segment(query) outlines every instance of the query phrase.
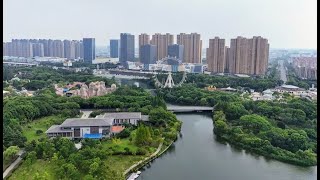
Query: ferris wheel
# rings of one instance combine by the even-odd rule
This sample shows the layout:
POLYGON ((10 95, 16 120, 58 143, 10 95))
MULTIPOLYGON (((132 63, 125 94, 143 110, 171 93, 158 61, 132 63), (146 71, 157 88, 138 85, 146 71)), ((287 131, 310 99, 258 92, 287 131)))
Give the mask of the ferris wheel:
MULTIPOLYGON (((174 82, 172 76, 171 70, 168 71, 168 75, 166 79, 165 84, 161 83, 157 77, 158 72, 154 72, 154 74, 153 78, 155 81, 155 85, 160 88, 169 88, 178 87, 182 85, 186 80, 187 76, 186 71, 183 69, 179 71, 181 72, 182 70, 183 74, 182 78, 176 85, 174 82)), ((179 59, 175 57, 166 57, 157 61, 157 65, 173 64, 180 65, 182 64, 182 61, 179 59)))

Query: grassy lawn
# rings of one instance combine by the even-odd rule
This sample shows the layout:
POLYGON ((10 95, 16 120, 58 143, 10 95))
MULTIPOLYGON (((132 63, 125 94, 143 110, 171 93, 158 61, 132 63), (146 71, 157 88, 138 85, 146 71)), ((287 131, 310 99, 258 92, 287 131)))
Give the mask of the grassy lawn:
POLYGON ((45 132, 51 125, 56 124, 61 124, 65 119, 64 117, 56 116, 47 116, 33 121, 22 127, 23 131, 23 135, 26 136, 28 142, 33 141, 31 140, 36 140, 42 137, 45 137, 45 132), (36 133, 37 130, 42 130, 43 132, 42 134, 38 135, 36 133))
POLYGON ((106 161, 105 162, 107 165, 111 165, 111 168, 116 171, 119 172, 123 173, 124 171, 134 164, 145 158, 147 156, 141 156, 135 155, 137 156, 129 155, 115 155, 111 156, 108 156, 106 161))
MULTIPOLYGON (((28 166, 24 163, 21 164, 8 179, 9 180, 34 180, 37 172, 41 177, 40 179, 49 180, 54 180, 56 179, 54 175, 53 168, 53 164, 52 164, 48 161, 40 160, 38 159, 37 161, 30 166, 28 166)), ((122 173, 131 166, 135 163, 145 158, 147 156, 142 156, 122 155, 117 155, 113 156, 108 156, 104 163, 110 167, 110 164, 112 169, 120 173, 122 173)))
POLYGON ((121 139, 114 141, 110 139, 107 140, 102 142, 103 148, 107 149, 111 147, 114 147, 121 151, 125 151, 124 148, 127 147, 132 150, 135 151, 137 151, 138 147, 129 141, 129 138, 125 138, 127 139, 121 139))
MULTIPOLYGON (((125 152, 125 148, 127 147, 128 148, 132 151, 138 152, 137 151, 139 147, 134 144, 134 143, 129 141, 129 138, 124 138, 126 139, 119 139, 115 140, 109 139, 105 141, 102 142, 103 147, 104 149, 113 148, 119 151, 125 152)), ((149 155, 156 151, 157 148, 155 147, 148 147, 147 149, 149 153, 149 155)))
POLYGON ((37 172, 42 178, 40 179, 50 180, 54 180, 57 178, 54 178, 54 173, 52 169, 53 165, 48 161, 40 160, 38 160, 30 166, 28 166, 24 163, 21 164, 8 179, 11 180, 33 180, 37 172))

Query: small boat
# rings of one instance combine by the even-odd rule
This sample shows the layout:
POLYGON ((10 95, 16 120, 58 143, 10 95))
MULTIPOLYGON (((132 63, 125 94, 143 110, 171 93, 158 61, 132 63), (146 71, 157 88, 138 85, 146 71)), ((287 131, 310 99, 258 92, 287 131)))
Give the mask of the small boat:
POLYGON ((135 174, 137 173, 132 173, 128 179, 126 180, 134 180, 140 175, 135 174))
POLYGON ((141 171, 137 171, 137 173, 135 174, 140 175, 141 173, 141 171))
POLYGON ((136 174, 132 177, 135 179, 136 179, 140 176, 137 174, 136 174))

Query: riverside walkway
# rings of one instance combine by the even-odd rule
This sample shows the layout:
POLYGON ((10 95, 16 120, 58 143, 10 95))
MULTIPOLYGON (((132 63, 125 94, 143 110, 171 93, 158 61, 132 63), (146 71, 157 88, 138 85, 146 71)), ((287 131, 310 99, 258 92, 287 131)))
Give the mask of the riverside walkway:
POLYGON ((151 159, 159 153, 162 147, 163 143, 161 143, 158 147, 156 151, 157 152, 155 152, 151 155, 148 157, 147 157, 144 159, 136 163, 130 167, 124 172, 124 176, 125 176, 133 169, 142 163, 144 163, 146 161, 151 159))
POLYGON ((18 166, 22 160, 21 154, 22 156, 25 152, 24 150, 20 150, 17 155, 18 155, 18 158, 6 169, 3 173, 3 179, 7 178, 8 175, 11 174, 14 169, 18 167, 18 166))

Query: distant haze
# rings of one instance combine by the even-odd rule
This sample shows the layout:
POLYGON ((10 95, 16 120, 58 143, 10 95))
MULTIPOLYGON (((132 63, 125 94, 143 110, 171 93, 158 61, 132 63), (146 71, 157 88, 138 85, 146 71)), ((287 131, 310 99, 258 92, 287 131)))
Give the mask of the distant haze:
POLYGON ((217 36, 226 39, 228 47, 230 38, 234 38, 238 36, 250 37, 259 35, 268 39, 271 48, 304 48, 317 49, 317 43, 316 0, 187 0, 75 0, 4 0, 4 41, 10 41, 15 38, 37 39, 41 38, 50 39, 81 39, 84 37, 92 37, 96 38, 96 45, 106 47, 109 43, 109 39, 120 39, 120 32, 127 32, 136 35, 135 39, 137 45, 138 39, 137 35, 141 33, 147 33, 151 35, 155 33, 169 33, 174 34, 176 40, 176 34, 183 32, 187 33, 196 32, 200 34, 203 41, 203 48, 208 47, 208 39, 217 36))

